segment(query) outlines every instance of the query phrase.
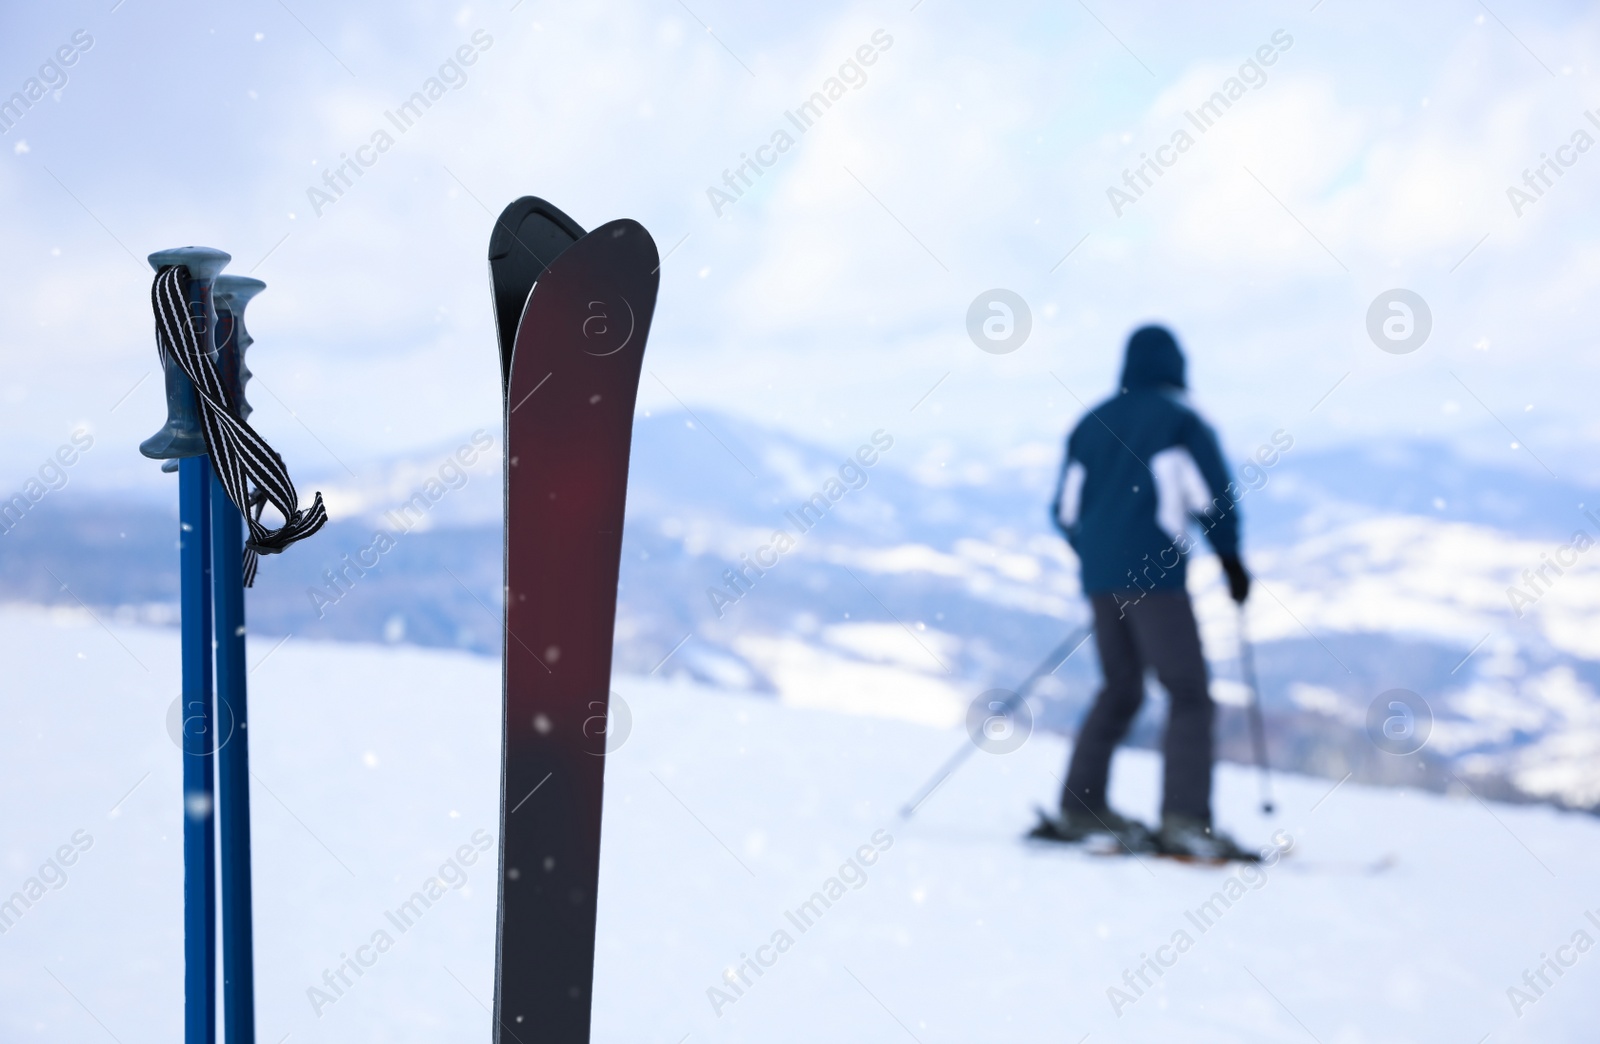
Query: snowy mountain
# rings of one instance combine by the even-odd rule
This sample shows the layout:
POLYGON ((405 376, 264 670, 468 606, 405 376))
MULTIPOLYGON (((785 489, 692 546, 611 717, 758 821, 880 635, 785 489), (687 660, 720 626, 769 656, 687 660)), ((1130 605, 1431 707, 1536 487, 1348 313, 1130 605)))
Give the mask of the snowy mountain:
MULTIPOLYGON (((640 415, 636 428, 617 633, 617 668, 782 698, 785 703, 945 726, 957 722, 980 692, 1014 684, 1085 618, 1073 558, 1045 517, 1060 453, 1055 445, 1020 445, 1003 459, 979 459, 955 445, 907 445, 886 430, 830 435, 826 447, 713 413, 640 415)), ((1593 808, 1600 800, 1600 557, 1586 554, 1600 530, 1584 506, 1600 497, 1542 474, 1466 462, 1435 445, 1362 451, 1290 449, 1269 464, 1238 454, 1248 562, 1260 577, 1246 625, 1254 640, 1275 763, 1328 777, 1411 784, 1593 808), (1385 754, 1370 738, 1389 716, 1395 688, 1419 695, 1433 721, 1420 755, 1385 754)), ((321 477, 333 522, 317 539, 265 563, 249 604, 253 631, 276 638, 402 642, 499 654, 500 478, 492 436, 479 432, 427 454, 321 477), (394 548, 378 554, 379 531, 393 538, 394 548)), ((91 605, 114 620, 171 623, 176 589, 172 505, 50 497, 0 538, 0 599, 36 604, 91 605)), ((1220 701, 1224 756, 1248 762, 1236 616, 1210 556, 1197 557, 1190 575, 1220 701)), ((1034 713, 1040 727, 1069 733, 1096 683, 1092 645, 1075 653, 1040 690, 1034 713)), ((1161 700, 1150 701, 1133 742, 1150 745, 1160 729, 1161 700)))
MULTIPOLYGON (((1479 1041, 1575 1044, 1592 1040, 1597 1012, 1593 948, 1572 948, 1576 932, 1600 933, 1592 870, 1600 854, 1600 825, 1592 816, 1295 776, 1280 778, 1276 818, 1258 815, 1252 773, 1224 765, 1216 787, 1219 822, 1250 844, 1291 848, 1272 868, 1214 869, 1032 848, 1019 841, 1035 803, 1050 802, 1067 752, 1062 738, 1039 732, 1010 755, 979 754, 905 822, 897 807, 963 739, 960 731, 750 699, 687 681, 618 674, 613 687, 631 711, 631 730, 607 760, 595 1007, 596 1042, 1036 1041, 1357 1042, 1479 1041)), ((261 638, 250 640, 257 1039, 276 1043, 487 1041, 496 910, 493 862, 461 863, 460 848, 494 843, 498 825, 499 665, 459 651, 261 638), (383 932, 391 943, 362 974, 331 992, 323 976, 383 932), (387 915, 429 890, 443 897, 397 923, 387 915)), ((179 640, 174 630, 97 622, 83 610, 0 609, 0 652, 8 666, 8 728, 0 733, 0 796, 8 815, 0 847, 0 898, 48 881, 0 925, 0 1040, 140 1044, 179 1039, 182 1004, 181 760, 165 723, 178 686, 179 640), (75 837, 78 850, 64 869, 50 861, 75 837)), ((1119 755, 1111 798, 1130 814, 1153 816, 1160 788, 1157 759, 1138 750, 1119 755)))

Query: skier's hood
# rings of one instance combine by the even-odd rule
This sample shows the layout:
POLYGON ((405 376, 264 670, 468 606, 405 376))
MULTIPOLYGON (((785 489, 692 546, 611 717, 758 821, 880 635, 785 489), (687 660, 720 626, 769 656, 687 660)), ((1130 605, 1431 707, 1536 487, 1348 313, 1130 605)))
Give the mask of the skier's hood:
POLYGON ((1165 386, 1185 388, 1185 359, 1173 335, 1164 326, 1148 325, 1133 332, 1127 343, 1121 386, 1124 390, 1165 386))

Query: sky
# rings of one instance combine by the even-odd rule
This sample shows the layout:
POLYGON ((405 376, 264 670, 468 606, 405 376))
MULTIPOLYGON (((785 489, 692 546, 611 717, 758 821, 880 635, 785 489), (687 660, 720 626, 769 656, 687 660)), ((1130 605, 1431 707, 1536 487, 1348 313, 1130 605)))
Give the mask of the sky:
POLYGON ((1600 143, 1600 10, 1577 3, 1367 2, 1184 4, 883 2, 747 5, 721 0, 386 5, 294 0, 208 7, 103 0, 10 6, 0 16, 0 97, 53 83, 0 134, 0 485, 17 489, 80 426, 95 438, 70 481, 101 492, 159 489, 165 480, 135 449, 165 418, 143 257, 158 248, 201 243, 233 254, 231 270, 269 283, 250 308, 253 421, 298 472, 331 472, 499 427, 499 379, 484 257, 494 215, 520 194, 545 196, 589 229, 619 216, 641 220, 665 256, 639 409, 703 408, 750 419, 845 450, 884 427, 917 453, 999 457, 1021 445, 1055 441, 1113 386, 1126 333, 1150 319, 1170 323, 1189 353, 1192 393, 1238 459, 1282 428, 1311 449, 1433 439, 1473 458, 1600 485, 1591 397, 1600 370, 1589 291, 1600 269, 1594 238, 1600 143), (969 309, 992 289, 1019 295, 1032 322, 1021 345, 999 354, 969 333, 969 309), (1369 331, 1369 310, 1397 288, 1421 297, 1428 337, 1411 352, 1386 351, 1369 331), (394 144, 331 202, 311 190, 383 128, 394 144), (385 117, 433 77, 451 85, 403 134, 385 117), (786 116, 833 78, 841 95, 802 133, 786 116), (712 193, 751 154, 773 160, 733 201, 712 193), (1189 116, 1233 78, 1237 97, 1204 127, 1189 116), (783 130, 794 139, 785 152, 758 151, 783 130))

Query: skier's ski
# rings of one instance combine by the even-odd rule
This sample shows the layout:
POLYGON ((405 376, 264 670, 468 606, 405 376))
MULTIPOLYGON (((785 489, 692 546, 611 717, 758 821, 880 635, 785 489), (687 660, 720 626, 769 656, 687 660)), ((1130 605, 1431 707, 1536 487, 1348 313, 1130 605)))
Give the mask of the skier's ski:
POLYGON ((585 234, 581 226, 558 208, 539 197, 525 196, 508 205, 500 216, 491 235, 489 250, 490 279, 500 352, 504 393, 509 387, 512 357, 518 325, 533 287, 551 262, 585 234))
POLYGON ((1223 866, 1232 863, 1258 863, 1262 857, 1253 853, 1211 858, 1163 849, 1156 835, 1130 831, 1122 836, 1109 832, 1080 835, 1062 833, 1057 820, 1036 807, 1037 824, 1023 837, 1028 844, 1043 847, 1071 847, 1093 856, 1114 856, 1129 855, 1160 858, 1193 865, 1223 866))
POLYGON ((1283 865, 1292 871, 1330 875, 1373 876, 1384 873, 1395 868, 1398 863, 1398 856, 1394 853, 1387 853, 1370 860, 1285 860, 1283 865))
MULTIPOLYGON (((1264 860, 1256 854, 1232 859, 1222 858, 1212 859, 1136 846, 1131 848, 1107 833, 1086 838, 1062 836, 1049 816, 1037 809, 1038 823, 1022 837, 1029 847, 1044 850, 1068 850, 1095 857, 1117 857, 1131 855, 1141 858, 1152 858, 1191 866, 1224 867, 1236 864, 1259 864, 1264 860)), ((1276 864, 1293 872, 1327 875, 1371 876, 1387 872, 1397 866, 1398 858, 1393 852, 1370 860, 1305 860, 1290 849, 1280 851, 1276 864)))
POLYGON ((1235 864, 1259 864, 1263 860, 1257 855, 1246 855, 1231 857, 1206 857, 1162 851, 1158 851, 1151 854, 1156 858, 1190 866, 1213 867, 1223 867, 1235 864))
POLYGON ((541 275, 521 317, 510 361, 506 422, 506 613, 500 891, 495 1004, 496 1040, 578 1044, 589 1040, 607 705, 632 419, 643 354, 658 287, 659 254, 647 230, 632 220, 604 224, 566 249, 541 275))
POLYGON ((1062 821, 1035 806, 1036 824, 1025 836, 1026 841, 1060 845, 1065 844, 1082 845, 1089 849, 1105 848, 1108 854, 1157 854, 1159 848, 1151 831, 1141 823, 1131 820, 1121 820, 1120 826, 1113 826, 1120 819, 1113 814, 1109 823, 1103 817, 1086 832, 1070 827, 1064 830, 1062 821))
POLYGON ((1230 858, 1206 858, 1163 851, 1157 848, 1130 848, 1109 835, 1099 835, 1086 839, 1063 839, 1050 836, 1036 827, 1022 838, 1029 847, 1041 849, 1067 850, 1098 858, 1111 858, 1133 856, 1138 859, 1156 859, 1188 865, 1217 867, 1235 864, 1256 864, 1262 862, 1259 857, 1252 855, 1230 858))
MULTIPOLYGON (((1283 870, 1293 873, 1327 876, 1375 876, 1393 869, 1398 864, 1397 856, 1391 852, 1371 860, 1333 860, 1305 859, 1292 852, 1282 852, 1272 872, 1283 870)), ((1236 859, 1210 859, 1167 853, 1154 853, 1155 859, 1192 866, 1212 868, 1249 864, 1261 866, 1262 860, 1256 858, 1236 859)), ((1119 853, 1105 852, 1093 854, 1114 855, 1119 853)))

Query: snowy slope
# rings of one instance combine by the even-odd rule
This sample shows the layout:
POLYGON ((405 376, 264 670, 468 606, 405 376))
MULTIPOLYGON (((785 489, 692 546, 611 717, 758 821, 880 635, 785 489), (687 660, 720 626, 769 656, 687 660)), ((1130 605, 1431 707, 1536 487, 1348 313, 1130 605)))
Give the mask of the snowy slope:
MULTIPOLYGON (((1577 814, 1297 777, 1279 780, 1280 816, 1260 819, 1251 775, 1225 766, 1217 795, 1224 825, 1257 843, 1282 829, 1295 851, 1253 888, 1228 871, 1028 849, 1017 841, 1032 804, 1051 800, 1066 747, 1043 733, 1006 757, 979 754, 906 824, 894 809, 961 739, 955 730, 792 705, 678 683, 619 676, 614 685, 632 710, 632 730, 608 766, 596 1020, 597 1041, 1082 1041, 1481 1041, 1590 1041, 1600 1008, 1600 954, 1585 954, 1517 1017, 1506 990, 1581 929, 1600 939, 1592 869, 1600 857, 1600 821, 1577 814), (1192 944, 1118 1016, 1106 992, 1183 930, 1192 944), (746 953, 770 963, 730 1004, 707 997, 746 953), (855 882, 803 932, 788 917, 840 875, 855 882), (1240 898, 1214 918, 1201 907, 1229 889, 1240 898), (878 839, 869 867, 841 870, 860 848, 878 839), (1394 868, 1373 876, 1356 871, 1388 855, 1394 868), (761 951, 783 929, 793 945, 761 951)), ((494 889, 490 862, 450 865, 459 848, 497 825, 498 663, 457 652, 291 641, 250 647, 259 1038, 267 1042, 488 1040, 494 889), (395 944, 319 1016, 306 991, 381 929, 395 944), (402 934, 386 917, 435 874, 459 883, 402 934)), ((9 895, 79 829, 93 845, 0 939, 0 1039, 12 1041, 178 1040, 181 997, 179 759, 164 722, 177 685, 177 636, 169 630, 97 624, 84 613, 0 612, 8 727, 0 736, 0 782, 6 814, 0 886, 9 895)), ((1140 815, 1152 815, 1159 771, 1149 755, 1134 751, 1119 758, 1115 802, 1140 815)), ((853 693, 839 690, 810 700, 848 710, 853 693)))

